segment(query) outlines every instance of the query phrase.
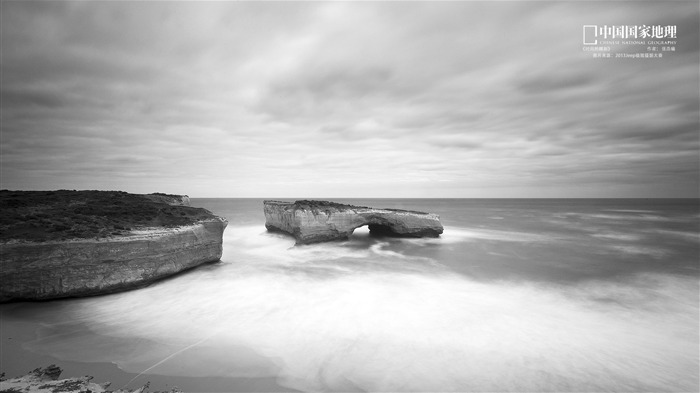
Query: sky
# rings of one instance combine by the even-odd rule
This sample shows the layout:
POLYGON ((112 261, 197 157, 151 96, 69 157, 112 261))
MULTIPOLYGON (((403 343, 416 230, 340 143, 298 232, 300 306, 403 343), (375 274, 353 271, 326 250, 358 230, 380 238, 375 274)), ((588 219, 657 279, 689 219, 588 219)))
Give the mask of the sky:
MULTIPOLYGON (((357 2, 0 1, 0 23, 0 188, 16 190, 96 189, 185 194, 192 197, 417 198, 700 197, 699 7, 698 1, 549 2, 545 1, 357 2), (663 58, 595 58, 583 46, 583 25, 676 26, 675 51, 663 53, 663 58)), ((647 46, 612 45, 612 51, 644 52, 647 46)))

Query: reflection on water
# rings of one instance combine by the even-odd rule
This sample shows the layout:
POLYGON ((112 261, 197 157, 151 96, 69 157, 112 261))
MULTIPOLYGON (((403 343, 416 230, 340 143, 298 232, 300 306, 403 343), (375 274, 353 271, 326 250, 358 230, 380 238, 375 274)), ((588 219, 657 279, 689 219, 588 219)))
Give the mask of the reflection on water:
POLYGON ((484 272, 501 262, 515 272, 519 263, 530 278, 540 262, 548 267, 555 253, 560 260, 577 257, 625 264, 628 259, 654 262, 627 249, 612 249, 612 245, 644 246, 633 237, 617 236, 610 226, 600 237, 586 236, 588 244, 607 245, 610 251, 571 246, 576 236, 561 230, 557 236, 495 227, 448 227, 441 239, 376 239, 360 229, 350 241, 295 247, 291 238, 266 232, 260 225, 238 226, 233 223, 226 232, 223 261, 141 290, 107 296, 32 305, 15 310, 13 317, 42 321, 37 340, 26 344, 29 349, 69 360, 116 362, 121 369, 134 373, 187 376, 276 377, 280 385, 300 390, 367 391, 694 391, 698 390, 698 276, 662 273, 650 268, 606 279, 572 279, 573 270, 559 280, 495 279, 484 272))

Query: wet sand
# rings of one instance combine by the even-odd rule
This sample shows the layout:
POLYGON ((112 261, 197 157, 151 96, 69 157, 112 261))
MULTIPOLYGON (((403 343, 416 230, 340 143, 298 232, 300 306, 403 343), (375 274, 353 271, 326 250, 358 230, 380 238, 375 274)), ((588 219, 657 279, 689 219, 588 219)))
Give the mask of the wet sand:
POLYGON ((107 362, 81 362, 62 360, 50 355, 37 353, 27 349, 28 344, 36 340, 43 325, 39 322, 18 318, 13 311, 24 303, 0 305, 0 372, 4 372, 6 377, 10 378, 23 375, 34 369, 54 364, 60 367, 63 371, 60 378, 68 378, 89 375, 99 382, 111 382, 111 389, 118 389, 124 387, 135 388, 150 382, 150 391, 168 391, 175 387, 187 392, 293 392, 297 391, 278 385, 275 377, 245 378, 205 377, 183 377, 148 374, 142 375, 126 372, 118 368, 116 364, 107 362))

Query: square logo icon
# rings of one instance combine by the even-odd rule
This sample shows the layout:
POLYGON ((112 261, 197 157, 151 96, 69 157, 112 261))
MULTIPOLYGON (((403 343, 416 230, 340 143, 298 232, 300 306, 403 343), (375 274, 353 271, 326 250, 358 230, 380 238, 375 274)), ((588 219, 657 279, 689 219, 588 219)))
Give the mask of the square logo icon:
POLYGON ((583 25, 583 45, 596 45, 598 44, 597 35, 597 25, 583 25))

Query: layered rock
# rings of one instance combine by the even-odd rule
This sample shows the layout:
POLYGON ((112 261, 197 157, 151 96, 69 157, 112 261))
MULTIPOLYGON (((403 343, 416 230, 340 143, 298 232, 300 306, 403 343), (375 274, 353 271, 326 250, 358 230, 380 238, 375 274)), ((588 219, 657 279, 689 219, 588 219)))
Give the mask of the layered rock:
POLYGON ((208 262, 218 261, 222 254, 222 235, 227 222, 222 219, 215 218, 192 225, 172 228, 145 228, 133 231, 128 235, 94 239, 38 242, 8 242, 2 245, 2 262, 0 302, 12 300, 40 300, 65 297, 104 294, 138 287, 208 262))
POLYGON ((341 204, 324 201, 309 201, 305 200, 293 202, 269 201, 264 201, 264 211, 266 219, 266 228, 271 231, 279 231, 290 234, 295 237, 297 244, 304 244, 347 239, 356 228, 367 225, 371 234, 384 236, 407 237, 437 237, 444 231, 438 215, 430 213, 393 209, 381 209, 341 204))
POLYGON ((205 263, 218 261, 222 254, 222 238, 227 221, 203 209, 159 203, 143 196, 122 193, 115 196, 75 194, 72 200, 65 195, 60 195, 61 206, 36 195, 16 192, 10 196, 3 195, 2 201, 14 200, 19 207, 6 209, 12 219, 2 220, 0 243, 2 254, 0 276, 0 303, 15 300, 43 300, 56 298, 104 294, 139 287, 205 263), (34 228, 16 220, 22 216, 31 223, 38 222, 38 227, 34 228), (108 203, 112 197, 121 203, 114 205, 108 203), (138 219, 129 215, 138 214, 138 219))

